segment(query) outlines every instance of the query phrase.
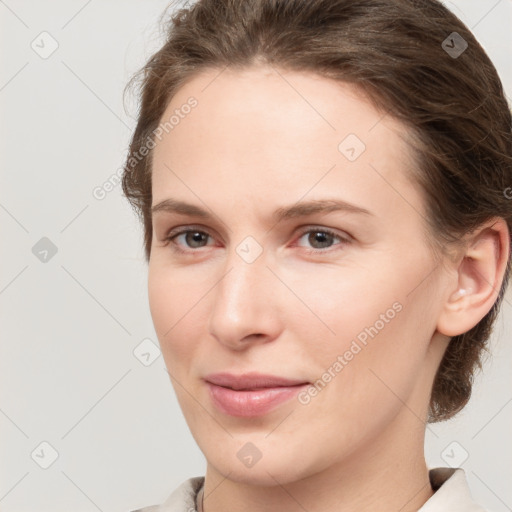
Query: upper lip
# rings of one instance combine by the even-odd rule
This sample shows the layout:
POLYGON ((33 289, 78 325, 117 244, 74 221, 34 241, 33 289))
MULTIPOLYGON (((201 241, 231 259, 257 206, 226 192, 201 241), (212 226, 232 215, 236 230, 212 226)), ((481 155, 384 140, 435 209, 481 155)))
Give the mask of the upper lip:
POLYGON ((294 386, 307 383, 307 381, 296 379, 289 379, 278 376, 253 372, 239 375, 236 375, 228 373, 218 373, 209 375, 203 379, 210 383, 223 387, 230 388, 236 390, 246 390, 266 388, 270 388, 290 386, 294 386))

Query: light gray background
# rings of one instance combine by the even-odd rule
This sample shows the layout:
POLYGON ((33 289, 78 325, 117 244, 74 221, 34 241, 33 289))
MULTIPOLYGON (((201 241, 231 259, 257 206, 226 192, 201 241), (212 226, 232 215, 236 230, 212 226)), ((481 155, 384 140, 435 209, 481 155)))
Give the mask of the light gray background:
MULTIPOLYGON (((132 353, 145 338, 157 343, 147 303, 146 274, 139 224, 117 186, 99 201, 92 192, 111 178, 123 163, 136 112, 132 101, 126 114, 122 102, 122 89, 132 74, 162 44, 157 21, 168 0, 114 2, 110 0, 36 1, 0 0, 0 145, 0 218, 2 230, 0 277, 0 313, 2 332, 0 351, 0 510, 5 512, 124 511, 163 501, 174 488, 186 478, 204 474, 205 463, 181 415, 161 355, 147 367, 132 353), (45 236, 59 251, 43 263, 31 250, 45 236), (49 443, 59 456, 46 470, 40 466, 51 462, 52 450, 41 442, 49 443), (37 54, 50 51, 53 38, 59 46, 47 59, 37 54)), ((477 380, 471 404, 453 421, 428 427, 426 438, 427 461, 432 467, 462 460, 474 496, 492 512, 512 510, 512 459, 510 437, 512 422, 512 376, 511 368, 512 294, 508 292, 492 341, 492 357, 477 380)), ((469 26, 494 60, 508 93, 512 98, 512 0, 460 0, 446 3, 469 26)))

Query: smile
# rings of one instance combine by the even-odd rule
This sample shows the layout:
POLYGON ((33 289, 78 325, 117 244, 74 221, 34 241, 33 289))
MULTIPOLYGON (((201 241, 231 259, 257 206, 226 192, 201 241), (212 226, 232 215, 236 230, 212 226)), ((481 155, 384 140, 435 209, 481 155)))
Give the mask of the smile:
POLYGON ((220 411, 231 416, 244 417, 254 417, 266 414, 293 398, 304 388, 310 384, 308 382, 285 379, 280 377, 257 374, 247 374, 240 376, 236 376, 224 373, 212 375, 205 379, 212 402, 220 411))

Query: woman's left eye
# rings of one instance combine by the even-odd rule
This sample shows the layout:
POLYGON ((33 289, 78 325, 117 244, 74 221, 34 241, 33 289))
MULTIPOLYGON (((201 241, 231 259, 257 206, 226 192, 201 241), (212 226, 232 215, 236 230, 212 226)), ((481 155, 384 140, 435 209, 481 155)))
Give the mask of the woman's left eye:
POLYGON ((320 252, 323 249, 329 248, 333 246, 333 240, 337 240, 341 241, 341 245, 349 243, 348 237, 344 237, 326 228, 316 228, 312 229, 310 228, 299 236, 299 240, 303 239, 305 236, 308 243, 313 246, 313 250, 307 248, 307 252, 314 253, 320 252))

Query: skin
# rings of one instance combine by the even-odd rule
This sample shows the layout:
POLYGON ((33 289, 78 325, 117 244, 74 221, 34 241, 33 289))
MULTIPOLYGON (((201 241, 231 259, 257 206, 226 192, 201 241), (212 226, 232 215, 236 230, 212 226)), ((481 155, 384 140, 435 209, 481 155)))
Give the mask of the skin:
POLYGON ((293 511, 372 510, 402 512, 416 510, 432 495, 423 451, 427 410, 433 378, 450 338, 473 327, 492 307, 502 280, 509 248, 507 227, 502 219, 495 219, 470 237, 464 250, 441 263, 426 243, 425 206, 420 192, 408 178, 412 164, 403 125, 377 111, 352 85, 341 84, 311 73, 283 71, 259 65, 245 70, 206 70, 195 76, 174 95, 162 119, 166 119, 192 95, 199 105, 157 143, 153 153, 153 206, 171 197, 207 209, 212 217, 206 218, 161 211, 155 213, 148 286, 151 313, 169 374, 189 428, 207 460, 204 508, 205 512, 270 510, 293 511), (346 352, 357 335, 377 321, 396 302, 402 307, 306 406, 293 399, 258 419, 226 416, 213 405, 203 378, 210 373, 226 371, 236 374, 254 371, 314 382, 346 352), (273 222, 273 211, 305 200, 338 198, 368 210, 371 214, 337 211, 273 222), (352 132, 367 146, 357 159, 350 162, 337 147, 352 132), (264 251, 251 263, 245 262, 236 249, 250 235, 264 251), (241 463, 236 453, 249 441, 256 446, 262 458, 250 468, 241 463), (176 227, 205 232, 202 241, 183 234, 170 241, 165 238, 176 227), (322 245, 315 234, 325 228, 335 231, 322 245), (461 297, 454 293, 461 287, 469 291, 461 297))

